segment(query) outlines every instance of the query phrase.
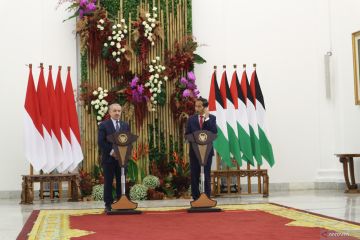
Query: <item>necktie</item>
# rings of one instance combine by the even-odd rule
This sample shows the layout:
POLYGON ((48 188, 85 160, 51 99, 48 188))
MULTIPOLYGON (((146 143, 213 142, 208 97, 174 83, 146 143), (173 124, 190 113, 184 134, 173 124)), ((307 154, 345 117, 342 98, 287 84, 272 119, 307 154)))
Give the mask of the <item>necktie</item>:
POLYGON ((120 125, 118 119, 116 122, 116 130, 115 128, 116 132, 118 132, 120 131, 120 125))
POLYGON ((202 130, 203 122, 203 116, 201 114, 200 119, 200 127, 202 130))

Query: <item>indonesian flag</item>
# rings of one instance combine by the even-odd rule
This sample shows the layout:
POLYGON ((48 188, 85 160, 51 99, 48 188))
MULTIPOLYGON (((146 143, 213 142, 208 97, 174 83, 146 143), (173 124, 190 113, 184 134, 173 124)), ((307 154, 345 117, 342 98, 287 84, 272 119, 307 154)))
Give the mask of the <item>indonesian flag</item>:
POLYGON ((60 122, 62 147, 63 151, 64 157, 63 161, 57 169, 60 173, 67 171, 70 166, 72 166, 73 162, 72 155, 71 140, 69 120, 68 113, 66 97, 64 91, 61 79, 61 67, 59 67, 56 83, 55 90, 58 107, 57 107, 60 111, 60 122))
POLYGON ((40 113, 39 104, 32 73, 31 64, 29 73, 27 89, 25 103, 24 105, 25 109, 24 119, 25 133, 25 153, 26 159, 30 162, 33 167, 35 171, 39 171, 45 166, 46 162, 46 156, 43 130, 42 121, 40 113))
POLYGON ((220 90, 224 103, 226 110, 226 116, 225 114, 227 125, 227 129, 229 145, 231 156, 231 157, 235 159, 240 166, 242 165, 240 148, 237 133, 238 133, 237 128, 236 111, 235 113, 234 101, 231 94, 228 82, 227 77, 226 71, 224 69, 221 80, 220 90))
POLYGON ((65 94, 67 105, 69 120, 70 132, 71 140, 72 154, 73 164, 70 166, 69 171, 73 171, 83 159, 83 155, 81 147, 80 134, 78 119, 75 103, 75 99, 73 91, 72 83, 70 75, 70 66, 68 69, 66 84, 65 89, 65 94))
POLYGON ((232 76, 231 84, 230 88, 231 94, 233 98, 236 111, 235 113, 235 117, 237 121, 237 126, 238 136, 240 148, 243 154, 243 159, 252 165, 254 165, 250 134, 248 118, 247 116, 246 101, 242 92, 240 84, 236 70, 235 70, 232 76))
POLYGON ((250 86, 252 94, 255 98, 255 105, 257 117, 258 127, 259 137, 259 141, 261 150, 261 154, 269 164, 271 167, 275 164, 273 153, 272 146, 266 134, 265 117, 265 104, 261 88, 258 79, 257 74, 255 69, 252 74, 250 86))
POLYGON ((46 157, 46 163, 44 167, 42 169, 45 173, 49 173, 53 171, 56 167, 54 158, 54 154, 52 146, 51 125, 51 114, 49 100, 47 90, 46 88, 44 75, 43 66, 41 66, 41 67, 37 88, 37 93, 39 101, 40 112, 42 120, 43 130, 43 136, 45 145, 46 157))
POLYGON ((259 136, 258 129, 256 112, 255 107, 255 100, 251 93, 250 87, 249 84, 247 77, 246 71, 244 70, 242 75, 241 86, 245 100, 246 98, 247 113, 249 124, 250 136, 253 155, 258 164, 258 165, 262 165, 262 161, 261 152, 259 141, 259 136))
POLYGON ((59 167, 60 165, 64 160, 64 154, 62 148, 61 130, 60 127, 60 111, 55 92, 54 87, 52 75, 52 69, 50 65, 49 70, 47 85, 47 90, 50 108, 51 114, 51 126, 52 146, 54 154, 54 164, 55 168, 59 167))
POLYGON ((228 139, 227 134, 227 125, 225 113, 225 106, 222 99, 221 94, 216 78, 216 74, 215 70, 212 76, 210 89, 209 96, 209 112, 215 116, 216 116, 217 128, 217 137, 213 143, 214 148, 217 152, 223 161, 229 166, 233 165, 230 158, 230 152, 228 139))

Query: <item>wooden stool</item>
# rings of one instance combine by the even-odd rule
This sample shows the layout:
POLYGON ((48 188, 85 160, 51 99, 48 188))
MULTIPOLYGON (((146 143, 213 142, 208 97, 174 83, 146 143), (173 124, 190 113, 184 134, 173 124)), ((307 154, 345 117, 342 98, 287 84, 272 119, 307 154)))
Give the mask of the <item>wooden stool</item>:
POLYGON ((338 158, 339 156, 339 161, 342 163, 343 167, 344 176, 346 184, 347 190, 346 188, 345 193, 360 193, 360 190, 359 190, 355 180, 354 167, 354 165, 353 158, 360 157, 360 154, 335 154, 338 158), (349 171, 350 173, 350 181, 349 178, 349 171))

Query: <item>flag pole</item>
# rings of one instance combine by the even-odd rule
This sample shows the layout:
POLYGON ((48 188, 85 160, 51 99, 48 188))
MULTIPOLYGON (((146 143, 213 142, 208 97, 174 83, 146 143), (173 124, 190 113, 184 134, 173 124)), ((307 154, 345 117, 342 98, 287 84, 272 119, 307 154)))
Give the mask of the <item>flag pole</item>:
POLYGON ((223 65, 223 69, 226 69, 226 65, 223 65))
POLYGON ((258 64, 254 63, 253 66, 256 70, 256 65, 258 64))
POLYGON ((243 68, 246 69, 246 64, 243 64, 243 68))
POLYGON ((237 67, 237 65, 235 64, 233 66, 235 70, 237 67))

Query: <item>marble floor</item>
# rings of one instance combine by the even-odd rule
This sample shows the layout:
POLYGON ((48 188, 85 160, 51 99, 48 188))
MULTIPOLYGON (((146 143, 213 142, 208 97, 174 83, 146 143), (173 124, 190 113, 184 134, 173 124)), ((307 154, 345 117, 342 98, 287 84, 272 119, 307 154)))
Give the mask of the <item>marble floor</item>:
MULTIPOLYGON (((346 194, 342 191, 324 190, 308 190, 306 191, 274 192, 268 198, 264 198, 260 195, 245 196, 237 197, 225 197, 217 198, 219 204, 234 204, 257 203, 264 203, 268 202, 275 203, 329 216, 337 218, 356 222, 360 222, 360 194, 346 194)), ((0 199, 0 240, 11 240, 15 239, 22 228, 25 222, 33 210, 46 209, 64 209, 103 208, 103 202, 78 202, 74 203, 63 201, 50 202, 48 199, 42 202, 37 201, 32 205, 19 205, 20 199, 0 199)), ((182 199, 176 200, 150 201, 139 202, 139 207, 179 206, 188 206, 190 200, 182 199)))

